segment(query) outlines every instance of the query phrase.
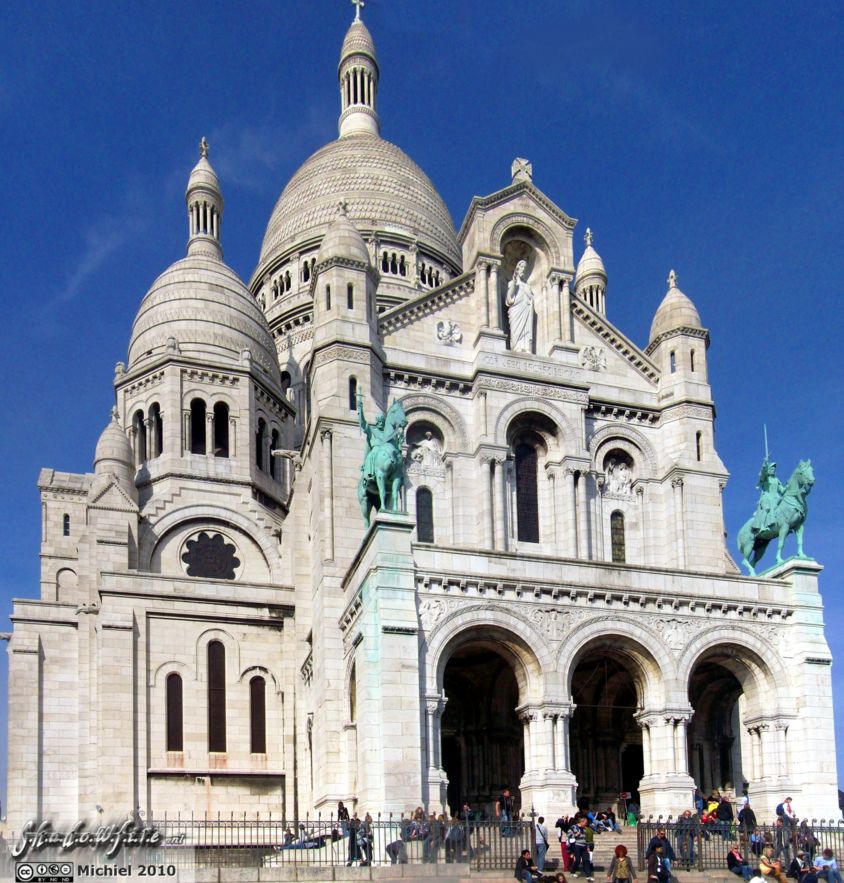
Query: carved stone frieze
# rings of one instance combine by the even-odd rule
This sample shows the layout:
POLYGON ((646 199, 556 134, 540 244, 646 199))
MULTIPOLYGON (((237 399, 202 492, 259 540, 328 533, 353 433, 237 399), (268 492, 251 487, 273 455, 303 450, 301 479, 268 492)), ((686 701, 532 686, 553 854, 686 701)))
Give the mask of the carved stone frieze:
POLYGON ((607 364, 606 359, 606 354, 603 347, 595 345, 588 345, 581 348, 580 359, 581 366, 585 369, 598 372, 606 369, 607 364))
POLYGON ((588 394, 577 390, 548 386, 522 381, 507 380, 498 378, 485 377, 480 379, 478 385, 478 389, 489 389, 521 395, 584 404, 588 403, 588 394))
POLYGON ((126 388, 124 391, 127 396, 133 396, 141 392, 156 386, 162 382, 164 378, 164 371, 157 371, 136 381, 126 388))

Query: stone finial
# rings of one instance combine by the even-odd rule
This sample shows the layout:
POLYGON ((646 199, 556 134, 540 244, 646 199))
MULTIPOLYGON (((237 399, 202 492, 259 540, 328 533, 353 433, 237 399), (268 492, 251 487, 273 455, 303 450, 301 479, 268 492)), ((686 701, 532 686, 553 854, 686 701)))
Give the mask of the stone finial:
POLYGON ((116 403, 111 409, 110 413, 111 415, 111 421, 115 423, 119 423, 119 411, 116 403))
POLYGON ((352 4, 356 6, 355 21, 361 21, 361 10, 365 5, 365 0, 351 0, 352 4))
POLYGON ((200 158, 207 158, 210 150, 209 145, 206 138, 203 136, 200 141, 199 149, 200 153, 200 158))
POLYGON ((669 286, 669 290, 673 289, 677 287, 677 275, 673 269, 671 269, 667 281, 669 286))
POLYGON ((511 166, 512 182, 523 181, 532 181, 532 164, 528 159, 516 157, 511 166))
POLYGON ((348 204, 347 200, 345 198, 338 200, 337 207, 337 212, 338 216, 347 217, 347 210, 348 204))
POLYGON ((593 234, 590 228, 587 227, 584 238, 585 243, 587 247, 591 247, 593 243, 593 234))

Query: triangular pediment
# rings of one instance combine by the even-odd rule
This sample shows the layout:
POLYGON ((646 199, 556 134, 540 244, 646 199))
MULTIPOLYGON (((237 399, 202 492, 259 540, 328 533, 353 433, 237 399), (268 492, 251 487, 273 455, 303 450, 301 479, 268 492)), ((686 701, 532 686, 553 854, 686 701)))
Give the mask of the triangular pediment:
POLYGON ((444 314, 448 308, 472 296, 475 289, 475 272, 469 272, 457 277, 437 289, 422 292, 415 297, 384 312, 379 318, 379 330, 385 339, 395 334, 404 328, 436 314, 444 314))
POLYGON ((139 507, 120 485, 116 478, 112 477, 110 482, 93 496, 89 501, 89 508, 103 509, 112 511, 131 512, 139 512, 139 507))

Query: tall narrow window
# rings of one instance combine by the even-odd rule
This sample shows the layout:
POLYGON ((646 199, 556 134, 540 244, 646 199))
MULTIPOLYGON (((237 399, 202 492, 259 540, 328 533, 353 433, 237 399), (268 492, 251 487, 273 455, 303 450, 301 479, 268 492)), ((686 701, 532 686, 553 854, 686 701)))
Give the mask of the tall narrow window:
POLYGON ((265 681, 263 677, 255 676, 250 681, 250 753, 266 753, 266 719, 265 696, 265 681))
POLYGON ((690 354, 690 371, 693 373, 695 370, 695 351, 691 349, 690 354))
MULTIPOLYGON (((521 443, 516 446, 515 453, 516 500, 517 504, 518 539, 521 541, 537 543, 539 538, 538 494, 537 481, 537 450, 532 444, 521 443)), ((502 517, 503 513, 499 513, 496 517, 502 517)), ((496 468, 502 468, 499 464, 496 468)))
POLYGON ((354 309, 354 287, 352 283, 347 284, 347 309, 354 309))
POLYGON ((214 457, 229 458, 229 409, 227 404, 223 402, 216 402, 213 410, 214 420, 214 457))
POLYGON ((349 689, 349 719, 351 723, 355 723, 357 714, 357 692, 356 669, 356 663, 353 662, 350 676, 349 689))
POLYGON ((355 377, 350 377, 348 385, 348 407, 350 411, 355 411, 357 407, 357 381, 355 377))
POLYGON ((69 514, 65 513, 63 516, 63 536, 68 537, 70 536, 70 528, 71 522, 69 514))
POLYGON ((135 465, 139 466, 147 460, 146 429, 144 419, 144 414, 142 410, 139 410, 134 413, 132 424, 134 440, 135 456, 135 465))
POLYGON ((150 457, 153 458, 160 456, 163 452, 163 424, 160 407, 158 403, 154 403, 149 410, 149 418, 150 422, 152 450, 150 452, 150 457))
POLYGON ((191 438, 190 451, 194 454, 206 454, 206 407, 205 402, 201 399, 197 398, 192 400, 190 406, 190 434, 191 438))
POLYGON ((671 351, 669 355, 670 373, 676 373, 676 355, 675 351, 671 351))
POLYGON ((702 461, 702 432, 698 431, 696 434, 696 458, 698 462, 702 461))
POLYGON ((610 517, 612 561, 616 563, 624 563, 626 560, 625 543, 625 531, 624 516, 621 511, 616 510, 612 512, 610 517))
POLYGON ((280 448, 280 437, 277 429, 273 429, 271 433, 270 442, 270 448, 269 471, 272 478, 277 481, 280 479, 281 465, 281 461, 279 457, 275 457, 272 452, 280 448))
POLYGON ((255 465, 260 470, 264 470, 264 450, 266 435, 266 423, 261 417, 258 422, 258 426, 255 438, 255 465))
POLYGON ((416 493, 416 511, 417 537, 420 542, 434 543, 434 535, 433 500, 431 491, 425 487, 420 487, 416 493))
POLYGON ((331 310, 331 289, 329 285, 326 285, 325 294, 325 300, 326 310, 331 310))
POLYGON ((178 673, 172 673, 167 676, 166 685, 166 751, 179 752, 183 751, 183 701, 182 678, 178 673))
POLYGON ((208 645, 207 651, 208 673, 208 752, 226 752, 226 696, 225 673, 225 649, 221 641, 211 641, 208 645))

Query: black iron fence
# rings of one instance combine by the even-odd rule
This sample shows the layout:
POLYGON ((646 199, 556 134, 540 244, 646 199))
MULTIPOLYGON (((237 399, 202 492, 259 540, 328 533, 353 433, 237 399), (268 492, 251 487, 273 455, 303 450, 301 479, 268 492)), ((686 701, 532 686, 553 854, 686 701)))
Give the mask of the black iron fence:
POLYGON ((640 821, 637 827, 638 864, 640 869, 646 868, 649 846, 660 831, 664 831, 673 853, 672 869, 723 870, 727 868, 727 854, 736 843, 744 860, 752 869, 758 867, 759 857, 766 846, 773 847, 775 857, 782 863, 784 872, 800 851, 805 852, 808 860, 820 855, 824 849, 831 849, 839 862, 844 858, 844 821, 838 820, 815 819, 783 825, 760 825, 750 828, 735 822, 709 822, 703 825, 694 817, 689 820, 666 821, 649 819, 640 821))
MULTIPOLYGON (((161 845, 121 851, 111 859, 92 849, 64 855, 70 861, 97 864, 147 864, 168 868, 271 867, 308 866, 312 867, 404 865, 409 864, 459 864, 479 870, 513 869, 522 849, 534 850, 534 830, 531 820, 433 820, 381 815, 372 818, 345 820, 320 816, 292 822, 273 815, 251 817, 219 814, 211 817, 168 815, 145 822, 161 834, 161 845)), ((25 856, 30 861, 62 859, 59 850, 25 856)), ((0 849, 0 862, 9 858, 8 851, 15 841, 13 834, 0 849)))

